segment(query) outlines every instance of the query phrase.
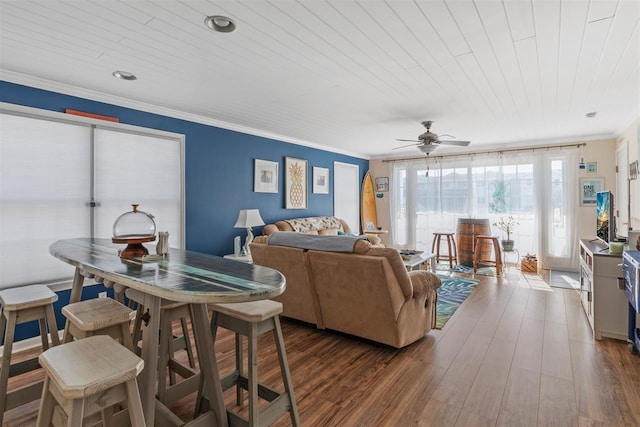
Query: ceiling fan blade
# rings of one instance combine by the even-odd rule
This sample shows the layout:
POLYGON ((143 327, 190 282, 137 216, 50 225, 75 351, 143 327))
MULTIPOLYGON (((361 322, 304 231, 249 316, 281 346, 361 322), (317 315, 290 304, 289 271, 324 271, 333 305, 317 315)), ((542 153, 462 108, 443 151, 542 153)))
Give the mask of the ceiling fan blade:
POLYGON ((396 141, 405 142, 422 142, 418 140, 403 139, 396 139, 396 141))
MULTIPOLYGON (((422 145, 422 143, 418 143, 416 144, 412 144, 396 147, 392 148, 392 150, 404 148, 412 146, 415 146, 422 145)), ((407 141, 406 139, 405 141, 407 141)))
POLYGON ((442 140, 438 142, 442 145, 447 145, 464 146, 468 146, 470 143, 470 141, 450 140, 442 140))

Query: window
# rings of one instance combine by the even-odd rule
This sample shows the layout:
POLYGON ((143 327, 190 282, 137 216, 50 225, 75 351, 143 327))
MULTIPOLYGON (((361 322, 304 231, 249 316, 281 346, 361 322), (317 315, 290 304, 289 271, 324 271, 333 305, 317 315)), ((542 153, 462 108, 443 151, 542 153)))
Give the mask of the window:
MULTIPOLYGON (((459 218, 488 218, 491 224, 499 220, 501 216, 514 216, 519 223, 511 236, 521 254, 536 252, 548 268, 572 268, 576 260, 576 225, 572 213, 577 208, 575 168, 566 166, 575 164, 575 150, 561 151, 519 153, 513 156, 456 157, 416 162, 393 163, 392 172, 392 233, 393 244, 423 250, 430 250, 434 232, 455 232, 459 218)), ((500 230, 493 229, 492 234, 507 238, 500 230)))
POLYGON ((38 282, 50 282, 69 278, 73 272, 68 266, 51 256, 48 251, 49 246, 58 239, 78 237, 112 237, 112 224, 119 215, 131 209, 131 203, 139 203, 141 210, 154 214, 159 231, 170 231, 172 246, 183 247, 183 173, 182 136, 119 124, 104 125, 96 120, 70 117, 64 114, 47 112, 23 107, 11 107, 0 112, 0 287, 9 287, 38 282), (96 201, 96 208, 91 207, 91 200, 96 201))

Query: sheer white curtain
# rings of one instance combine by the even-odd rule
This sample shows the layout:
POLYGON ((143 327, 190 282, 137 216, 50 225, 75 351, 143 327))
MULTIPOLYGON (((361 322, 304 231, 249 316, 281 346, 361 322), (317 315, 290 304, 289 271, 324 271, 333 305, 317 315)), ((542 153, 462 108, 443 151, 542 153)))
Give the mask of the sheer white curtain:
MULTIPOLYGON (((518 223, 511 235, 521 255, 534 252, 547 268, 574 269, 577 264, 576 225, 573 214, 577 209, 577 171, 577 154, 575 149, 520 152, 513 154, 499 154, 431 159, 409 162, 397 162, 392 164, 392 197, 391 201, 392 241, 396 246, 430 250, 434 232, 455 232, 458 218, 488 218, 492 225, 502 217, 513 216, 518 223)), ((492 226, 492 234, 507 238, 503 232, 492 226)))
POLYGON ((576 212, 578 212, 578 176, 577 172, 578 156, 577 150, 568 150, 560 152, 553 151, 541 152, 537 158, 538 165, 535 167, 536 203, 538 207, 537 226, 540 231, 539 236, 541 259, 544 266, 549 269, 572 270, 578 270, 578 250, 576 212))

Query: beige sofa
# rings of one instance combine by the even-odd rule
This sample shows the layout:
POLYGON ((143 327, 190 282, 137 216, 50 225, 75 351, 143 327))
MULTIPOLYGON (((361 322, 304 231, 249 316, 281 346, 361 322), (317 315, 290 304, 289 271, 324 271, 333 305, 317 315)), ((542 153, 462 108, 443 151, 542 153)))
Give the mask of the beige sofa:
MULTIPOLYGON (((331 216, 321 216, 315 217, 298 218, 279 221, 273 224, 268 224, 263 227, 262 233, 267 236, 277 231, 301 232, 306 234, 317 235, 328 235, 351 234, 353 233, 349 225, 343 219, 331 216)), ((379 244, 381 240, 378 236, 370 235, 368 237, 371 242, 375 244, 379 244)))
POLYGON ((276 231, 286 231, 303 232, 308 234, 329 235, 337 235, 341 232, 346 233, 352 233, 348 224, 343 220, 339 218, 331 216, 322 216, 318 217, 313 217, 299 218, 279 221, 273 224, 268 224, 263 227, 263 235, 270 235, 276 231))
POLYGON ((283 315, 316 325, 320 329, 330 329, 400 348, 419 340, 435 325, 435 307, 440 279, 432 273, 425 271, 407 271, 398 252, 394 249, 372 244, 367 240, 359 240, 354 244, 353 253, 344 253, 303 249, 295 247, 268 245, 269 236, 258 236, 251 245, 251 254, 255 264, 271 267, 283 273, 287 280, 285 292, 276 299, 283 303, 283 315))

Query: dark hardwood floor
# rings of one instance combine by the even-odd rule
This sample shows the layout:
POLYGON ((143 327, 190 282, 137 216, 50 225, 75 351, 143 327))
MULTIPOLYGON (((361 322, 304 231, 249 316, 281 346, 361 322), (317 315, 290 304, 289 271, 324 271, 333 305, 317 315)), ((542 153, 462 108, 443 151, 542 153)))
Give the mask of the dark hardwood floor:
MULTIPOLYGON (((640 426, 640 357, 630 354, 625 342, 613 340, 594 341, 576 291, 547 286, 548 276, 523 275, 512 267, 503 278, 479 276, 479 285, 441 331, 434 330, 417 343, 399 350, 325 331, 285 319, 281 320, 302 424, 307 426, 640 426)), ((278 389, 282 389, 275 349, 271 336, 262 336, 259 342, 259 379, 278 389)), ((221 373, 230 371, 233 363, 233 335, 221 330, 215 347, 221 373)), ((5 426, 35 425, 38 401, 5 413, 5 426)), ((175 403, 172 409, 187 421, 192 415, 194 395, 175 403)), ((278 427, 290 425, 288 416, 284 415, 277 422, 278 427)), ((234 404, 235 393, 228 391, 226 396, 229 407, 234 404)))

